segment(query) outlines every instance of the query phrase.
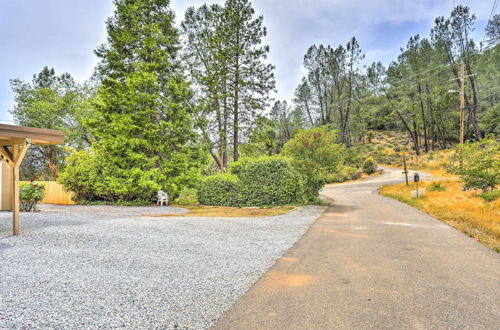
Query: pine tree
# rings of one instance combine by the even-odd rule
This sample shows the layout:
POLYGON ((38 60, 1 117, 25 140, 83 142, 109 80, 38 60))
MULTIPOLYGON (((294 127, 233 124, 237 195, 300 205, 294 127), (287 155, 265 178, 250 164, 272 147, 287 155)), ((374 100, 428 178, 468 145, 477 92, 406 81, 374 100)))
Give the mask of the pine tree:
POLYGON ((96 110, 88 122, 96 139, 93 150, 100 166, 99 172, 108 189, 103 193, 105 199, 120 200, 149 199, 156 189, 163 188, 174 194, 178 192, 179 186, 189 181, 190 173, 195 172, 200 159, 200 155, 194 143, 195 138, 188 101, 190 92, 178 59, 179 46, 178 32, 174 25, 174 13, 169 9, 169 0, 114 0, 116 8, 114 15, 107 22, 108 41, 95 51, 101 61, 98 67, 98 73, 102 80, 98 95, 99 101, 96 105, 96 110))
POLYGON ((269 46, 261 44, 267 32, 263 24, 263 16, 254 17, 255 12, 250 0, 227 0, 225 4, 226 28, 230 50, 229 54, 231 60, 229 64, 230 78, 230 93, 233 103, 233 158, 236 162, 239 157, 239 147, 241 131, 245 124, 253 120, 257 112, 264 109, 269 99, 269 92, 275 88, 275 83, 273 71, 274 67, 270 64, 265 63, 269 50, 269 46))
POLYGON ((268 104, 270 91, 276 87, 273 72, 274 66, 265 62, 270 48, 262 43, 266 33, 262 16, 255 17, 255 12, 249 0, 227 0, 224 5, 204 5, 197 9, 189 8, 182 25, 190 73, 196 85, 199 96, 198 103, 204 112, 201 128, 210 147, 212 155, 222 172, 227 168, 228 158, 228 139, 232 133, 233 160, 238 160, 241 140, 257 117, 262 113, 268 104))

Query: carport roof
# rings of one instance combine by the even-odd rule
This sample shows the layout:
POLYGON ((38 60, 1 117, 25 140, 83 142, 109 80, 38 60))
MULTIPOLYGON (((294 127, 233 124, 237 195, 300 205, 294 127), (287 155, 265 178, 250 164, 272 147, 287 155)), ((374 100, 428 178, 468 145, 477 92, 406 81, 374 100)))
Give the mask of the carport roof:
POLYGON ((53 130, 20 126, 12 125, 0 124, 0 146, 2 145, 23 144, 25 140, 29 139, 31 142, 31 144, 64 144, 64 132, 59 130, 53 130))

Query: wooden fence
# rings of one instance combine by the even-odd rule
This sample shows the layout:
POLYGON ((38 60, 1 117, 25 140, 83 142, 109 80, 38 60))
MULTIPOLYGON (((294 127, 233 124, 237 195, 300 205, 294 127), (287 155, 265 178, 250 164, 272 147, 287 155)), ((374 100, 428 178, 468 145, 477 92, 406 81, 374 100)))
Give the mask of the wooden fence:
POLYGON ((48 204, 69 205, 73 205, 75 204, 72 199, 72 193, 64 190, 63 186, 54 181, 41 181, 39 182, 45 185, 45 196, 41 203, 48 204))

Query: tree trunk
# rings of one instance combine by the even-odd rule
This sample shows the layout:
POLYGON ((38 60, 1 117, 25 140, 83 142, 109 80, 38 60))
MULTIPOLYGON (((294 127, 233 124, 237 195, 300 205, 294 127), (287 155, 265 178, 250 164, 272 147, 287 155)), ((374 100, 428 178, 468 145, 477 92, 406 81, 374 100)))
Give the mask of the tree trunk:
POLYGON ((426 91, 427 103, 428 113, 430 121, 430 130, 432 142, 431 146, 432 150, 435 150, 435 144, 437 137, 436 135, 435 122, 432 100, 430 96, 430 91, 429 86, 426 82, 426 91))
POLYGON ((313 125, 314 127, 314 124, 311 113, 309 107, 307 100, 305 100, 306 112, 307 110, 308 117, 310 121, 312 127, 313 125))
POLYGON ((47 153, 48 167, 51 174, 54 180, 57 180, 58 176, 57 158, 56 153, 55 146, 51 145, 50 145, 46 147, 47 153))
POLYGON ((415 119, 413 118, 412 122, 413 126, 413 130, 414 132, 413 134, 415 138, 414 139, 414 144, 416 155, 420 155, 419 138, 419 136, 415 119))
POLYGON ((239 145, 239 78, 240 80, 239 74, 239 70, 240 62, 239 64, 240 56, 240 40, 239 29, 236 33, 236 46, 237 48, 235 62, 234 85, 235 83, 234 90, 234 102, 233 125, 233 160, 238 162, 239 156, 239 149, 238 151, 239 145))
POLYGON ((429 150, 428 143, 427 124, 424 107, 422 96, 422 91, 421 87, 420 82, 417 82, 418 87, 419 99, 420 106, 421 110, 421 114, 423 127, 424 143, 425 152, 427 153, 429 150))
POLYGON ((223 106, 223 119, 222 142, 222 151, 221 155, 222 165, 221 172, 226 172, 226 171, 228 164, 228 128, 229 114, 227 98, 227 85, 226 81, 224 81, 223 86, 224 93, 223 106))

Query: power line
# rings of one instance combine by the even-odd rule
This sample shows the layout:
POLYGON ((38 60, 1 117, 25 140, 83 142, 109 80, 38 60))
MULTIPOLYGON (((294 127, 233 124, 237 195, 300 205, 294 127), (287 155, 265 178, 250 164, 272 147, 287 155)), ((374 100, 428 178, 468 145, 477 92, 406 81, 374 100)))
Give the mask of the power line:
MULTIPOLYGON (((490 21, 491 21, 493 16, 496 11, 496 8, 498 4, 498 0, 494 0, 491 12, 490 11, 490 16, 487 23, 488 25, 490 21)), ((482 40, 483 44, 486 38, 486 28, 485 30, 485 34, 484 32, 483 41, 482 40)))
MULTIPOLYGON (((412 82, 414 78, 415 78, 421 75, 435 70, 442 67, 444 68, 444 67, 448 68, 449 66, 449 64, 447 62, 446 64, 442 64, 429 69, 418 73, 419 74, 415 74, 409 77, 397 79, 396 80, 395 82, 391 82, 391 85, 397 85, 401 83, 407 81, 412 82)), ((434 75, 440 73, 444 70, 440 70, 431 75, 434 75)))

